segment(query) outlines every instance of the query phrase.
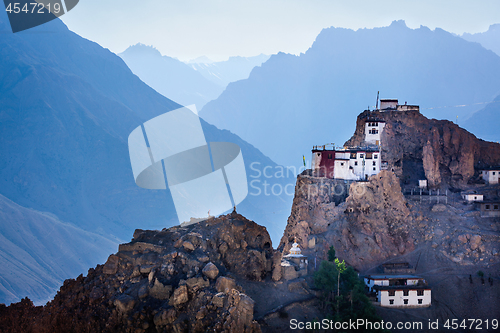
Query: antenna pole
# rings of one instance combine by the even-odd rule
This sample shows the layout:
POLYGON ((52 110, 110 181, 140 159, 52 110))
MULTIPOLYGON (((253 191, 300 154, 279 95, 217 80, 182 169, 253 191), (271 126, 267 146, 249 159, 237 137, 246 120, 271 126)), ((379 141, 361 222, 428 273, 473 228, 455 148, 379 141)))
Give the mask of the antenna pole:
POLYGON ((377 93, 377 98, 376 103, 375 110, 378 110, 379 94, 379 90, 377 93))

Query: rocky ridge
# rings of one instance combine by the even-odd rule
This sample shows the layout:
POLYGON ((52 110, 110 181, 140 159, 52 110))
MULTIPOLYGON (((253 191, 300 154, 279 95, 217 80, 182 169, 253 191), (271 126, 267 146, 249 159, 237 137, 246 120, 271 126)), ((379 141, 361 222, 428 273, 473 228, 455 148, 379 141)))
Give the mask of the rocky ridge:
POLYGON ((393 170, 403 182, 413 181, 417 179, 428 179, 428 184, 433 188, 445 187, 447 184, 456 187, 461 187, 465 185, 478 174, 477 169, 490 166, 500 166, 500 144, 477 139, 474 135, 450 121, 444 120, 428 119, 417 111, 407 111, 403 112, 393 111, 386 112, 374 111, 365 111, 358 116, 354 136, 343 145, 348 146, 364 146, 365 121, 373 120, 382 120, 387 122, 381 137, 382 151, 382 158, 388 162, 389 170, 393 170))
POLYGON ((175 227, 158 231, 136 230, 130 243, 120 245, 118 253, 110 256, 105 264, 89 270, 87 277, 81 276, 74 280, 66 280, 55 298, 44 307, 34 307, 28 298, 7 308, 3 306, 0 310, 0 331, 5 332, 117 332, 255 332, 260 332, 260 326, 254 319, 254 302, 237 283, 238 279, 259 281, 271 272, 273 251, 270 238, 265 228, 234 212, 228 215, 210 219, 205 222, 186 227, 175 227))

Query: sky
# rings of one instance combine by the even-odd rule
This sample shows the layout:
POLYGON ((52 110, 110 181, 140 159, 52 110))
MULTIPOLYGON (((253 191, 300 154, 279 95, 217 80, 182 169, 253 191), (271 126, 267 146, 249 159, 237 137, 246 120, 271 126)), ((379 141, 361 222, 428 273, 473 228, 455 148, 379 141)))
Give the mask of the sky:
POLYGON ((403 19, 409 28, 417 28, 423 25, 433 29, 437 27, 456 34, 485 32, 491 24, 500 23, 500 0, 494 0, 147 0, 137 1, 81 0, 75 8, 61 18, 70 30, 107 48, 116 53, 123 52, 128 46, 140 43, 156 47, 161 53, 184 61, 205 55, 214 60, 224 60, 231 56, 252 56, 260 54, 274 54, 278 52, 297 54, 304 52, 310 47, 321 30, 330 26, 354 29, 388 26, 392 21, 403 19))

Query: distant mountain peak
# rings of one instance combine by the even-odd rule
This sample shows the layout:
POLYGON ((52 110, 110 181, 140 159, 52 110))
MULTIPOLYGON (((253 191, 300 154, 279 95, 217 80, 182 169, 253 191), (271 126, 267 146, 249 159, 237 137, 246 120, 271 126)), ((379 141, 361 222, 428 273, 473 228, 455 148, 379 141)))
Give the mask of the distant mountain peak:
POLYGON ((147 45, 140 43, 136 44, 128 47, 123 53, 123 54, 130 55, 143 55, 162 56, 159 50, 157 49, 152 45, 147 45))
POLYGON ((390 25, 390 27, 397 28, 408 28, 406 24, 405 20, 394 20, 390 25))

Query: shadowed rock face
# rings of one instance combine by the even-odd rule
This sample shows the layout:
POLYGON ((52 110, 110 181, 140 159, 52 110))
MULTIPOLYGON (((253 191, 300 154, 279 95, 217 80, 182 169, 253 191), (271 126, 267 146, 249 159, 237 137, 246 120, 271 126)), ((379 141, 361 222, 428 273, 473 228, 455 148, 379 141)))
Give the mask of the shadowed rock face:
POLYGON ((295 238, 305 254, 320 259, 326 258, 326 253, 332 244, 335 248, 338 256, 357 268, 362 269, 368 267, 372 264, 414 250, 413 237, 410 231, 413 220, 410 211, 402 194, 398 179, 393 172, 383 171, 376 175, 370 177, 368 182, 362 182, 354 183, 350 186, 349 195, 344 203, 336 206, 334 201, 334 196, 328 192, 327 179, 311 177, 305 172, 298 176, 294 201, 290 218, 279 247, 287 254, 295 238), (323 191, 316 191, 317 186, 323 186, 323 191))
POLYGON ((260 326, 253 319, 254 301, 243 293, 237 281, 241 279, 260 280, 271 272, 273 252, 269 235, 265 228, 234 212, 229 215, 219 217, 186 227, 175 227, 158 231, 136 230, 130 243, 120 245, 118 253, 110 256, 105 264, 89 270, 87 277, 80 276, 75 280, 66 280, 56 297, 44 307, 36 307, 28 300, 0 309, 0 332, 66 332, 71 331, 118 332, 204 332, 209 331, 260 332, 260 326))
POLYGON ((500 147, 498 143, 488 142, 478 139, 472 134, 449 121, 445 120, 428 119, 418 112, 413 111, 403 112, 373 112, 365 111, 358 116, 356 130, 352 138, 345 143, 346 146, 362 146, 364 142, 364 123, 370 117, 383 120, 387 123, 382 135, 382 158, 388 162, 389 166, 403 182, 410 180, 423 179, 428 179, 429 186, 436 188, 446 184, 456 187, 461 187, 477 174, 475 169, 490 166, 500 165, 500 147))

